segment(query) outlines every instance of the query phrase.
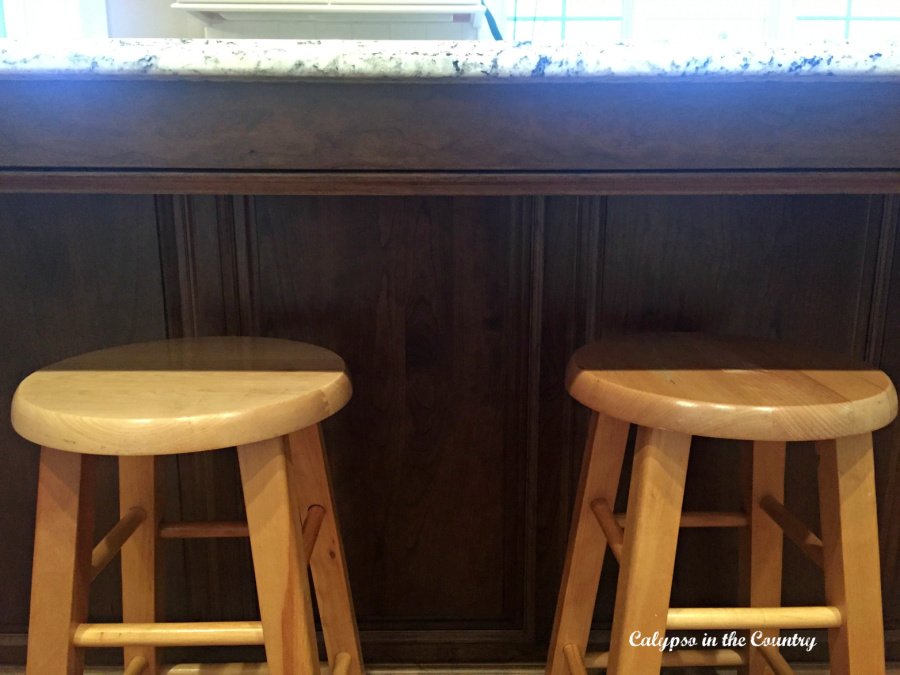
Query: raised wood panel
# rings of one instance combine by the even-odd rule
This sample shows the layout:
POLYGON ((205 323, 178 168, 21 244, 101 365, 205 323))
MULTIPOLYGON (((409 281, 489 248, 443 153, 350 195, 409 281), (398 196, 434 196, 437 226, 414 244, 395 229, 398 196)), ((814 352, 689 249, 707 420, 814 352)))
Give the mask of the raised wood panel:
MULTIPOLYGON (((4 328, 3 348, 0 354, 0 410, 0 476, 4 477, 0 494, 0 584, 0 632, 23 633, 27 624, 38 456, 37 448, 17 436, 10 426, 8 412, 12 394, 19 381, 32 370, 77 353, 128 342, 163 338, 165 334, 162 290, 153 201, 151 197, 0 195, 0 323, 4 328)), ((107 530, 117 519, 116 465, 107 459, 99 466, 98 533, 107 530)), ((118 612, 118 571, 112 568, 98 578, 91 611, 98 619, 115 617, 118 612)))
MULTIPOLYGON (((894 660, 900 659, 900 555, 900 528, 897 524, 897 516, 900 512, 900 425, 895 421, 891 426, 875 435, 875 449, 879 526, 884 602, 885 624, 887 631, 893 631, 896 639, 888 645, 888 658, 894 660)), ((888 256, 881 270, 883 297, 883 319, 875 328, 880 339, 874 358, 889 375, 896 385, 900 385, 900 235, 900 200, 891 198, 886 201, 883 224, 887 236, 883 237, 894 256, 888 256)))
POLYGON ((352 584, 362 628, 522 628, 528 438, 526 428, 531 265, 529 224, 515 221, 509 199, 484 199, 259 198, 255 199, 261 327, 264 334, 318 342, 346 357, 356 392, 347 408, 325 423, 352 584))
MULTIPOLYGON (((543 656, 555 605, 586 415, 563 391, 563 364, 576 346, 605 332, 638 329, 690 329, 778 336, 867 357, 900 380, 900 246, 897 198, 859 196, 523 197, 309 197, 0 195, 0 311, 8 336, 0 370, 5 406, 18 379, 37 366, 86 349, 166 335, 260 334, 314 341, 345 355, 355 384, 354 399, 324 426, 367 658, 385 663, 538 660, 543 656)), ((257 613, 246 541, 167 543, 167 607, 169 618, 243 618, 257 613)), ((36 454, 3 423, 0 427, 0 471, 18 478, 0 490, 0 539, 14 542, 0 552, 1 632, 21 633, 26 619, 36 454)), ((227 450, 168 461, 167 518, 239 518, 243 516, 234 454, 227 450)), ((735 600, 737 538, 731 533, 688 532, 682 538, 674 601, 687 605, 735 600)), ((900 629, 900 529, 890 516, 900 508, 897 426, 877 435, 876 449, 886 620, 889 629, 900 629)), ((738 447, 701 439, 690 466, 687 503, 695 508, 738 507, 738 447)), ((790 452, 788 502, 809 524, 816 524, 814 451, 800 444, 790 452)), ((821 594, 815 571, 787 545, 788 603, 816 602, 821 594)), ((611 616, 616 564, 608 560, 596 613, 596 642, 602 642, 611 616)), ((95 591, 94 615, 112 619, 117 611, 116 572, 108 571, 95 591)), ((100 500, 107 525, 116 515, 114 490, 100 500)))
POLYGON ((72 80, 6 81, 0 89, 0 150, 3 168, 236 170, 543 171, 766 169, 897 169, 900 158, 900 84, 889 82, 612 82, 394 83, 72 80))

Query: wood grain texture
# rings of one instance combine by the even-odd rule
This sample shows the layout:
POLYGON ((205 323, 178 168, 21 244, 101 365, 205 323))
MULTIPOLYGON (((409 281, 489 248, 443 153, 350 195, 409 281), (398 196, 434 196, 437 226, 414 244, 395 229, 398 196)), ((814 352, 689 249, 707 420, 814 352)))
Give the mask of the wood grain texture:
POLYGON ((897 415, 897 393, 886 374, 863 362, 803 346, 757 338, 712 336, 699 333, 675 332, 615 336, 583 346, 574 353, 567 368, 567 389, 573 397, 589 408, 638 425, 709 437, 766 441, 802 441, 852 436, 886 427, 897 415))
POLYGON ((74 452, 127 456, 178 454, 216 449, 276 437, 318 422, 340 410, 352 395, 343 360, 331 351, 312 344, 266 338, 212 337, 138 343, 78 355, 43 368, 24 379, 13 396, 11 419, 15 430, 30 441, 74 452))
MULTIPOLYGON (((246 307, 245 294, 241 294, 238 302, 233 301, 235 290, 242 290, 241 275, 250 272, 248 242, 237 231, 238 216, 231 218, 226 204, 231 204, 236 212, 244 199, 198 197, 193 194, 156 197, 156 209, 168 338, 220 335, 257 335, 258 331, 247 330, 233 309, 246 307), (222 251, 234 252, 233 258, 224 257, 222 251)), ((169 565, 167 603, 173 616, 183 620, 251 618, 257 614, 255 589, 244 580, 252 578, 251 554, 247 542, 207 540, 171 543, 167 546, 169 565)), ((171 476, 166 488, 167 518, 175 521, 246 521, 236 457, 232 449, 221 452, 184 455, 173 458, 171 476), (206 486, 202 492, 193 488, 199 484, 206 486)), ((245 658, 260 658, 259 653, 245 658)))
MULTIPOLYGON (((240 175, 222 184, 209 171, 201 182, 182 185, 211 196, 11 195, 0 196, 0 314, 8 337, 0 368, 0 397, 8 397, 27 372, 70 355, 115 344, 171 337, 233 333, 308 339, 331 347, 346 357, 361 391, 345 412, 325 425, 350 571, 385 564, 396 570, 384 586, 353 576, 366 659, 383 663, 539 661, 546 657, 588 416, 566 394, 562 381, 565 361, 579 344, 620 330, 690 330, 778 337, 868 359, 900 379, 900 275, 896 201, 862 195, 606 197, 575 175, 537 175, 521 192, 584 190, 581 197, 379 199, 216 197, 219 184, 240 195, 240 175), (533 297, 540 297, 539 374, 531 370, 537 343, 531 331, 533 297), (496 538, 471 540, 470 502, 496 538), (530 398, 537 392, 536 430, 525 432, 530 398), (534 590, 526 592, 523 567, 534 557, 534 590), (539 437, 535 466, 528 454, 530 432, 539 437), (537 627, 532 641, 522 629, 529 614, 537 627), (379 476, 384 488, 367 487, 362 476, 379 476), (506 373, 487 387, 483 372, 506 373), (503 496, 486 476, 502 476, 503 496), (372 452, 358 469, 358 447, 372 452), (477 549, 481 557, 460 558, 467 547, 477 549), (529 555, 528 536, 540 543, 529 555), (434 616, 450 617, 435 629, 434 616)), ((240 539, 166 542, 166 617, 171 620, 256 618, 249 545, 240 539)), ((36 454, 0 420, 0 470, 23 478, 0 490, 0 537, 15 544, 0 550, 0 628, 11 635, 26 630, 36 454)), ((242 520, 244 516, 233 450, 166 459, 166 520, 242 520)), ((674 605, 735 605, 737 532, 687 530, 680 535, 674 605)), ((875 435, 885 618, 891 636, 900 625, 900 530, 884 515, 898 511, 898 424, 875 435)), ((676 172, 656 177, 633 174, 599 185, 617 191, 848 191, 864 188, 869 172, 854 174, 854 183, 783 183, 784 174, 718 174, 713 182, 692 182, 676 172)), ((740 444, 696 439, 684 506, 690 510, 740 509, 735 473, 740 444)), ((817 523, 815 453, 803 443, 791 449, 787 470, 786 506, 806 523, 817 523)), ((785 545, 785 604, 810 605, 824 602, 820 583, 805 557, 785 545)), ((606 644, 615 586, 614 560, 602 574, 590 643, 606 644)), ((118 620, 118 573, 114 566, 97 579, 91 620, 118 620)), ((98 536, 119 518, 115 493, 100 491, 98 536)), ((506 176, 463 177, 477 188, 504 195, 506 176)), ((362 189, 354 177, 323 174, 339 193, 362 189)), ((381 176, 397 190, 430 190, 428 176, 403 189, 404 175, 381 176)), ((0 645, 0 657, 24 661, 24 650, 0 645)), ((100 465, 100 483, 114 481, 115 466, 100 465)), ((139 171, 135 191, 153 191, 139 171)), ((233 660, 262 658, 250 647, 233 660)), ((824 660, 821 651, 786 656, 824 660)), ((177 172, 165 191, 180 192, 177 172)), ((202 656, 173 653, 171 658, 194 661, 202 656)), ((306 190, 289 181, 279 191, 306 190)))
POLYGON ((315 425, 291 434, 287 439, 290 476, 297 495, 297 505, 304 517, 309 518, 315 508, 324 515, 311 551, 305 549, 313 579, 315 596, 322 627, 328 660, 332 670, 336 670, 339 658, 346 663, 343 667, 345 675, 363 675, 365 671, 356 621, 356 617, 336 505, 332 491, 332 483, 319 425, 315 425))
MULTIPOLYGON (((5 327, 0 367, 0 407, 8 412, 12 395, 19 381, 33 370, 76 353, 137 340, 158 339, 165 336, 159 262, 152 198, 124 196, 3 195, 0 199, 0 319, 5 327)), ((0 632, 24 633, 27 625, 38 459, 36 449, 12 430, 7 413, 0 416, 0 474, 18 479, 6 482, 0 493, 0 538, 15 545, 0 547, 0 632)), ((119 614, 119 573, 114 567, 98 578, 93 587, 92 610, 96 616, 113 621, 119 614)), ((97 495, 97 537, 102 536, 118 519, 117 497, 113 490, 97 495)), ((97 467, 99 484, 115 485, 116 469, 114 461, 100 461, 97 467)))
POLYGON ((606 534, 592 511, 592 503, 601 499, 606 505, 615 503, 630 424, 602 414, 594 414, 592 419, 583 459, 567 551, 546 671, 547 675, 567 675, 567 663, 571 672, 571 658, 568 652, 572 651, 582 660, 587 648, 587 641, 608 540, 606 534))
MULTIPOLYGON (((145 515, 143 522, 125 544, 121 552, 122 588, 122 621, 126 623, 151 623, 163 620, 162 601, 164 584, 162 558, 158 533, 164 507, 162 499, 162 479, 158 472, 163 461, 155 457, 119 457, 119 490, 120 512, 123 516, 135 507, 141 509, 145 515)), ((124 652, 124 664, 139 658, 144 660, 146 675, 157 675, 162 664, 161 652, 153 646, 143 647, 125 647, 124 652)))
POLYGON ((898 168, 900 85, 895 83, 819 82, 657 83, 513 83, 473 85, 454 83, 376 83, 59 80, 6 82, 0 93, 0 153, 6 167, 185 169, 402 170, 492 170, 765 169, 898 168))
POLYGON ((84 667, 84 652, 73 645, 72 636, 73 628, 87 618, 91 569, 90 564, 94 518, 94 459, 42 447, 38 492, 29 630, 28 655, 26 669, 28 675, 55 673, 62 675, 81 675, 84 667))
POLYGON ((532 263, 527 232, 519 232, 507 200, 257 198, 255 227, 259 237, 260 314, 262 331, 286 337, 313 339, 347 356, 357 395, 345 412, 324 425, 342 521, 349 570, 366 569, 369 573, 354 584, 354 598, 363 628, 442 627, 446 629, 469 626, 511 630, 522 628, 523 562, 526 404, 525 392, 530 305, 526 282, 532 263), (480 531, 496 533, 490 537, 478 536, 463 514, 478 513, 480 531), (502 486, 491 478, 504 475, 502 486))
POLYGON ((291 480, 286 439, 275 439, 239 446, 237 450, 247 511, 248 522, 267 663, 271 675, 292 675, 299 673, 318 675, 320 671, 306 559, 302 546, 300 513, 291 480))
MULTIPOLYGON (((778 524, 771 519, 760 503, 767 498, 784 502, 784 470, 786 458, 786 444, 782 442, 754 442, 743 467, 742 486, 744 509, 749 518, 749 528, 742 533, 740 569, 742 587, 741 591, 743 604, 752 607, 779 607, 782 603, 782 577, 784 534, 778 524)), ((739 675, 767 675, 768 660, 761 650, 751 645, 748 649, 748 665, 739 669, 739 675)), ((778 630, 768 629, 763 633, 768 637, 778 636, 778 630)))
POLYGON ((575 173, 549 173, 538 171, 445 172, 441 171, 371 171, 359 172, 337 171, 176 171, 56 170, 25 169, 0 171, 0 192, 38 192, 179 195, 220 195, 224 194, 350 196, 355 195, 406 196, 452 196, 615 195, 778 194, 900 194, 900 171, 718 171, 640 171, 582 171, 575 173))
POLYGON ((662 654, 660 650, 634 646, 630 638, 636 631, 644 636, 665 635, 682 503, 691 440, 690 436, 675 432, 640 427, 637 433, 633 469, 629 490, 622 563, 617 586, 617 600, 613 618, 608 671, 611 675, 654 672, 660 669, 662 654))
POLYGON ((843 625, 829 631, 829 648, 832 672, 861 672, 883 675, 885 671, 884 632, 882 612, 873 455, 871 433, 816 443, 820 458, 819 473, 820 499, 826 600, 841 611, 843 625))

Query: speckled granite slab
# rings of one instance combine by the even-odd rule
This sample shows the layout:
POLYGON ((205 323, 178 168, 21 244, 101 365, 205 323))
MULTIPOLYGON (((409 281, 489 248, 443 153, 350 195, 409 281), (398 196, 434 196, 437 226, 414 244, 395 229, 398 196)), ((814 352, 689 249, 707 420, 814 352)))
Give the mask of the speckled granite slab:
POLYGON ((387 41, 197 40, 109 40, 63 44, 0 40, 0 79, 45 77, 50 78, 77 78, 262 79, 454 79, 466 81, 533 79, 558 80, 585 79, 777 79, 806 80, 824 78, 900 79, 900 42, 886 45, 818 44, 772 47, 742 47, 729 43, 583 46, 498 42, 387 41))

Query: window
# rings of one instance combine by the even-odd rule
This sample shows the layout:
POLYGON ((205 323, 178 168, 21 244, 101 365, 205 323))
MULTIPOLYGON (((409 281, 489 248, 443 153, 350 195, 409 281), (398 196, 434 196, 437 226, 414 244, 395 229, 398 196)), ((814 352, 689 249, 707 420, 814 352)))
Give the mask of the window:
POLYGON ((106 0, 0 0, 0 35, 12 38, 23 38, 104 37, 108 35, 106 21, 106 0))
POLYGON ((871 40, 900 40, 900 0, 796 0, 797 10, 797 28, 802 34, 821 35, 836 39, 871 40))
POLYGON ((676 2, 669 0, 504 0, 507 19, 506 36, 516 40, 606 42, 628 41, 730 39, 745 42, 761 42, 783 40, 835 40, 874 41, 897 40, 900 36, 900 0, 680 0, 676 2))

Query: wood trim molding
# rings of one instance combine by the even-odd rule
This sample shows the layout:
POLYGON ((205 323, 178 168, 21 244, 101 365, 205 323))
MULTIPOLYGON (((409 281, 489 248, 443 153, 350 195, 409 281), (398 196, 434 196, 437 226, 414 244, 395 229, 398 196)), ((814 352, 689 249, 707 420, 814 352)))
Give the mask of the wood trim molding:
POLYGON ((6 81, 0 91, 0 155, 4 168, 247 171, 508 171, 763 170, 898 169, 900 84, 892 82, 822 81, 802 84, 785 81, 741 82, 521 82, 479 86, 448 82, 392 82, 140 81, 110 80, 6 81))
POLYGON ((513 171, 491 172, 311 172, 289 171, 259 172, 68 170, 24 170, 0 170, 0 193, 44 192, 77 193, 152 194, 330 195, 381 195, 385 196, 440 195, 481 196, 576 195, 793 194, 900 194, 900 170, 868 171, 835 170, 821 171, 721 171, 531 172, 513 171))

